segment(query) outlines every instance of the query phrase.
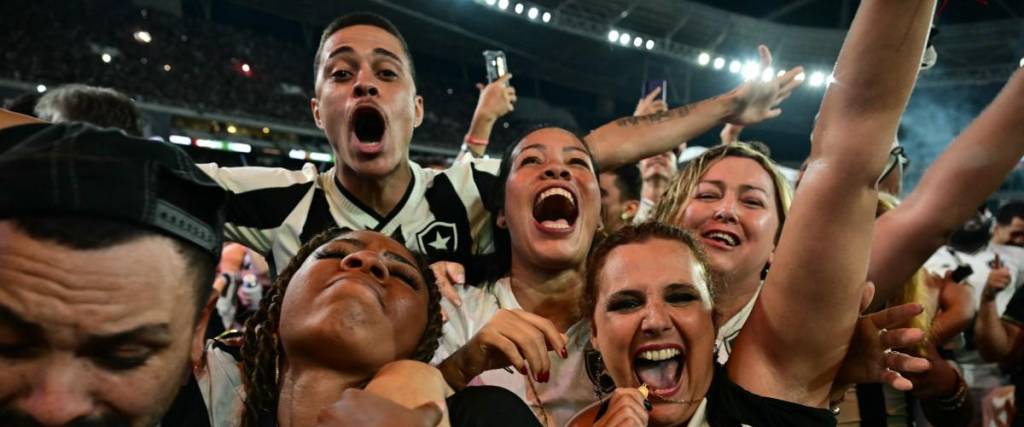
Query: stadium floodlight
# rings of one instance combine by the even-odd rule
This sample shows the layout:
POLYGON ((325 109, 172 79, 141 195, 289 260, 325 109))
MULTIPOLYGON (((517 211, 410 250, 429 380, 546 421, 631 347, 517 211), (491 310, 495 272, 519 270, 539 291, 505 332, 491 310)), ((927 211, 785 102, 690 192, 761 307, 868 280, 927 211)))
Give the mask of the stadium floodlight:
POLYGON ((542 21, 545 23, 547 23, 551 21, 552 16, 550 12, 544 12, 542 16, 542 21))
POLYGON ((506 10, 509 6, 509 0, 498 0, 497 4, 500 10, 506 10))
POLYGON ((172 70, 172 66, 169 64, 164 64, 163 66, 163 70, 166 72, 170 72, 172 70))
POLYGON ((151 42, 152 38, 151 34, 147 31, 144 30, 140 30, 133 33, 133 38, 140 43, 147 44, 151 42))
POLYGON ((207 139, 196 139, 196 146, 203 148, 211 149, 224 150, 225 146, 224 142, 215 140, 207 139))
POLYGON ((825 81, 826 77, 821 71, 816 71, 811 74, 808 82, 811 87, 818 87, 822 85, 825 81))
POLYGON ((234 134, 237 132, 237 128, 233 125, 229 125, 226 129, 228 133, 233 134, 234 134))
POLYGON ((806 73, 802 72, 795 77, 796 82, 797 81, 802 81, 806 80, 806 73))
POLYGON ((521 3, 517 3, 514 8, 515 13, 518 14, 522 14, 525 8, 525 6, 521 3))
POLYGON ((729 67, 729 72, 734 74, 739 73, 742 67, 742 65, 738 60, 734 60, 730 62, 729 67))
POLYGON ((725 65, 725 59, 722 57, 716 57, 712 65, 715 70, 721 70, 725 65))
POLYGON ((252 72, 252 67, 247 63, 243 63, 241 66, 241 71, 244 73, 248 74, 252 72))
POLYGON ((706 66, 710 63, 711 59, 711 55, 705 52, 701 52, 698 56, 697 60, 698 64, 702 66, 706 66))
POLYGON ((771 67, 767 67, 769 68, 764 69, 761 74, 761 80, 764 82, 768 82, 772 81, 775 76, 775 72, 773 68, 771 67))
POLYGON ((527 15, 529 19, 534 20, 539 16, 539 10, 535 7, 531 7, 528 11, 527 15))
POLYGON ((270 132, 270 128, 268 127, 264 127, 263 126, 262 131, 265 134, 269 134, 270 132))
POLYGON ((742 75, 745 80, 752 80, 758 77, 761 73, 760 64, 754 61, 747 61, 744 65, 742 69, 742 75))
POLYGON ((289 151, 289 155, 288 156, 293 159, 300 160, 305 160, 307 156, 307 155, 306 151, 297 149, 293 149, 289 151))
POLYGON ((636 37, 633 42, 634 47, 639 48, 643 45, 644 40, 640 37, 636 37))
POLYGON ((646 49, 649 50, 653 50, 653 49, 655 46, 655 42, 652 40, 647 40, 645 44, 646 49))
POLYGON ((101 56, 101 61, 105 63, 110 63, 112 60, 112 56, 108 53, 103 53, 101 56))
POLYGON ((45 85, 41 84, 40 84, 38 85, 37 85, 36 89, 38 93, 43 93, 47 91, 47 87, 45 85))
POLYGON ((613 43, 617 41, 620 35, 618 31, 613 29, 609 31, 608 36, 608 40, 613 43))
POLYGON ((1019 63, 1019 67, 1024 68, 1024 57, 1022 57, 1019 63))
POLYGON ((485 3, 489 6, 494 6, 497 2, 497 0, 486 0, 485 3))
POLYGON ((253 153, 253 146, 247 143, 237 142, 233 142, 227 141, 227 151, 237 153, 253 153))
POLYGON ((624 46, 628 45, 631 39, 631 36, 627 33, 621 33, 619 40, 620 44, 624 46))
POLYGON ((189 146, 193 143, 190 137, 181 135, 177 135, 171 134, 168 139, 171 143, 179 145, 189 146))
POLYGON ((318 161, 323 162, 329 162, 332 160, 332 156, 329 153, 310 152, 309 155, 310 160, 318 161))

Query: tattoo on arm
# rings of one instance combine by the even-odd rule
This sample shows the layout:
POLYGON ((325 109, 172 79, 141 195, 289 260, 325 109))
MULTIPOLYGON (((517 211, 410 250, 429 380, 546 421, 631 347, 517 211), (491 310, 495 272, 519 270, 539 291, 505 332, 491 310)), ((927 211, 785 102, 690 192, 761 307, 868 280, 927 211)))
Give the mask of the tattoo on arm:
POLYGON ((725 95, 720 95, 714 97, 679 107, 666 111, 640 116, 634 116, 617 119, 614 123, 620 127, 634 127, 661 123, 676 118, 681 118, 687 116, 696 108, 702 104, 716 101, 725 95))

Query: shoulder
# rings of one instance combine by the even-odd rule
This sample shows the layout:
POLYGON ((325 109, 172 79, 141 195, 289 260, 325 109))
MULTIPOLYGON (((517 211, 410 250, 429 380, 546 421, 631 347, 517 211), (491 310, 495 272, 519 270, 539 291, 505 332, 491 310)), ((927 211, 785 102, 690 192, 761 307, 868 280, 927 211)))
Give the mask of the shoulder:
POLYGON ((292 170, 281 168, 255 167, 221 167, 214 163, 196 165, 206 174, 223 187, 234 192, 244 192, 262 189, 289 187, 297 185, 307 185, 316 181, 321 174, 317 170, 315 165, 308 163, 300 170, 292 170))

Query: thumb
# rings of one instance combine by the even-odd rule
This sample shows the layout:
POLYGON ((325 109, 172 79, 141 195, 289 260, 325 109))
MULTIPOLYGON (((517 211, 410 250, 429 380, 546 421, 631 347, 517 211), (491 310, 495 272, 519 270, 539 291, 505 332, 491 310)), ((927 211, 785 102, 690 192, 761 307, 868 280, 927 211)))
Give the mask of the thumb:
POLYGON ((872 282, 868 281, 864 286, 862 297, 860 305, 860 310, 863 311, 868 307, 873 299, 875 292, 875 287, 872 282))
POLYGON ((429 402, 412 409, 418 416, 421 421, 420 425, 426 427, 435 427, 442 421, 443 415, 443 410, 438 402, 429 402))

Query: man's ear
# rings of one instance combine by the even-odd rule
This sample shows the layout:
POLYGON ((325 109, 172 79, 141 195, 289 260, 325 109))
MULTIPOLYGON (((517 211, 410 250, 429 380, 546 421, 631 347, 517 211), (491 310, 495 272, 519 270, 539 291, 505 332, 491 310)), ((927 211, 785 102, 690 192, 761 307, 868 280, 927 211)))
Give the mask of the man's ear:
POLYGON ((313 117, 315 123, 318 128, 323 129, 324 127, 322 123, 320 118, 319 105, 318 98, 314 97, 310 99, 310 106, 313 117))
POLYGON ((216 309, 216 304, 218 297, 218 292, 211 292, 211 293, 200 315, 196 321, 193 332, 192 340, 190 344, 190 360, 193 366, 199 366, 202 361, 205 344, 205 340, 206 330, 211 316, 216 309))
POLYGON ((628 223, 632 223, 640 207, 640 200, 632 200, 625 202, 624 207, 622 213, 622 220, 628 223))
POLYGON ((422 124, 424 116, 424 100, 422 96, 416 94, 415 99, 414 128, 418 127, 422 124))

